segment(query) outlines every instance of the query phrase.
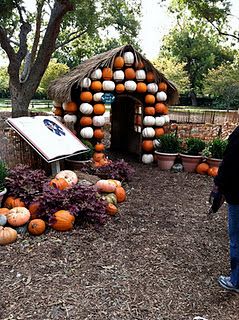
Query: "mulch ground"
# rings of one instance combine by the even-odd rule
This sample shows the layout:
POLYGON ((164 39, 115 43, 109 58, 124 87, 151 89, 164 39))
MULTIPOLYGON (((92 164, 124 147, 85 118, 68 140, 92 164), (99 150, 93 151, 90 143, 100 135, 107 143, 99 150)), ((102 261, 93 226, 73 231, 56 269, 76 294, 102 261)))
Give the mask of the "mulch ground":
POLYGON ((39 237, 27 235, 21 236, 16 243, 0 248, 0 319, 29 319, 44 320, 48 319, 95 320, 191 320, 200 316, 208 320, 238 320, 239 295, 225 291, 218 286, 217 277, 221 274, 227 274, 229 269, 226 205, 221 208, 219 213, 209 220, 206 214, 208 207, 207 199, 213 183, 212 178, 196 174, 163 172, 155 166, 147 166, 140 163, 131 162, 136 171, 132 180, 127 186, 127 201, 120 205, 119 214, 111 219, 104 227, 97 231, 93 228, 83 228, 77 227, 71 232, 62 233, 51 230, 39 237))

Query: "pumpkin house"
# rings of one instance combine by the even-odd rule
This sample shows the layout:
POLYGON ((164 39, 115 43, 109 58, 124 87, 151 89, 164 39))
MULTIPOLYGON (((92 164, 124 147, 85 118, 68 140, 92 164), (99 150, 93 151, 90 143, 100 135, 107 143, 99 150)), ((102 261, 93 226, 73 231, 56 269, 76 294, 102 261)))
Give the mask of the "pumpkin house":
POLYGON ((102 140, 104 136, 105 114, 107 105, 111 106, 110 110, 111 134, 110 149, 138 154, 144 163, 152 163, 156 140, 165 133, 165 126, 169 123, 168 106, 174 104, 178 99, 178 93, 175 86, 145 58, 130 45, 125 45, 95 56, 85 61, 62 77, 54 81, 49 88, 49 96, 54 101, 53 113, 66 123, 73 123, 75 132, 79 139, 85 139, 92 143, 95 149, 95 157, 105 149, 102 140))

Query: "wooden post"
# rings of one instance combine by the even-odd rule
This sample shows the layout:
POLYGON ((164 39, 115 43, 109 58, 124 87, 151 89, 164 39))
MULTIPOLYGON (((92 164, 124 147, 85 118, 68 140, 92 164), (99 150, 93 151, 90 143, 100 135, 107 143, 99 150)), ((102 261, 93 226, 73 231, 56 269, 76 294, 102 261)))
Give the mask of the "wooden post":
POLYGON ((53 175, 55 175, 60 172, 60 161, 55 161, 51 163, 52 176, 53 175))

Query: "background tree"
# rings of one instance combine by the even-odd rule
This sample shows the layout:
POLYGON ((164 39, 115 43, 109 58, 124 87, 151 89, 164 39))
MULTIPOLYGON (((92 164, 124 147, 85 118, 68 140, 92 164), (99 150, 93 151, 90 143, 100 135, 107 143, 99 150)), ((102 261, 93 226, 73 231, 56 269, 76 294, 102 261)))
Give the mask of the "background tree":
POLYGON ((95 1, 91 0, 36 0, 35 12, 31 12, 27 9, 23 0, 2 0, 0 4, 0 43, 2 48, 7 54, 9 61, 8 71, 9 75, 9 86, 12 103, 12 116, 16 117, 28 114, 28 107, 31 99, 36 91, 53 53, 57 50, 86 34, 90 36, 96 35, 105 30, 110 26, 113 30, 121 32, 124 41, 128 40, 132 35, 134 37, 137 32, 138 20, 140 9, 140 0, 117 0, 107 1, 99 0, 95 1))
POLYGON ((9 78, 8 74, 7 69, 6 67, 0 67, 0 97, 4 98, 9 97, 9 78))

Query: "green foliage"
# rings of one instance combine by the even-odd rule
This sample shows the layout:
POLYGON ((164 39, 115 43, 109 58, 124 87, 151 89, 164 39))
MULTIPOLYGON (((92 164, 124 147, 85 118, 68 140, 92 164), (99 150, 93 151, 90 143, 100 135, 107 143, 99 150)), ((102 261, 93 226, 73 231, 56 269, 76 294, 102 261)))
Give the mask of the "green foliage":
POLYGON ((0 162, 0 192, 4 190, 5 186, 5 180, 8 174, 8 170, 6 165, 1 159, 0 162))
POLYGON ((190 155, 198 155, 202 152, 206 145, 206 144, 202 139, 198 138, 191 137, 186 139, 185 144, 183 149, 183 153, 190 155))
POLYGON ((0 96, 5 97, 9 94, 9 76, 7 70, 7 68, 5 67, 0 67, 0 96))
POLYGON ((159 144, 158 148, 156 145, 156 150, 160 152, 169 153, 178 153, 180 150, 181 141, 180 140, 177 136, 177 135, 173 133, 168 133, 170 134, 165 134, 160 137, 160 139, 158 139, 159 144))
POLYGON ((208 144, 208 148, 210 153, 210 157, 218 159, 222 159, 226 148, 229 141, 218 138, 216 138, 208 144))

